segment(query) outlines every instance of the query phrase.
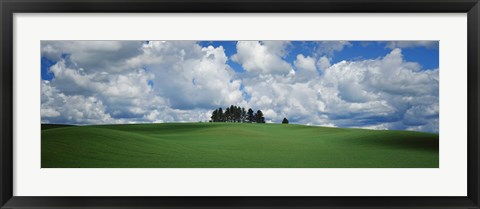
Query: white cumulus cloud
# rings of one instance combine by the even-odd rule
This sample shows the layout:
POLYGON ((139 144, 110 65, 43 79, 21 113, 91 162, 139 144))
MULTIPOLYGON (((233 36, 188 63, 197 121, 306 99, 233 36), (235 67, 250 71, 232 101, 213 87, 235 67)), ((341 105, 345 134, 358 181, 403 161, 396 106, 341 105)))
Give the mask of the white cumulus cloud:
POLYGON ((235 74, 226 62, 227 58, 222 47, 202 47, 195 42, 180 41, 178 42, 168 41, 132 42, 128 41, 116 42, 101 42, 54 41, 50 42, 42 42, 42 55, 57 62, 49 70, 55 76, 52 80, 42 85, 42 120, 59 123, 75 123, 79 124, 102 123, 173 121, 206 121, 209 117, 205 111, 218 106, 242 103, 244 94, 240 91, 241 81, 234 78, 235 74), (101 61, 93 61, 88 59, 95 55, 97 59, 105 58, 101 61), (57 94, 48 94, 49 88, 54 89, 57 94), (54 103, 50 101, 62 100, 64 102, 54 103), (84 109, 88 107, 97 107, 94 109, 84 109), (79 102, 74 105, 69 102, 79 102), (120 69, 114 67, 121 65, 120 69))
POLYGON ((289 73, 292 69, 291 65, 282 58, 284 54, 284 48, 286 44, 277 45, 273 46, 272 42, 248 41, 239 41, 237 44, 237 53, 232 56, 232 60, 242 65, 243 68, 250 73, 255 74, 285 74, 289 73))
POLYGON ((391 49, 400 48, 408 48, 419 47, 434 48, 438 48, 439 41, 391 41, 389 42, 387 42, 386 47, 391 49))
POLYGON ((42 81, 41 92, 41 122, 83 124, 197 121, 209 120, 212 109, 233 105, 262 110, 268 122, 280 123, 285 116, 292 123, 340 127, 357 127, 377 129, 403 129, 421 131, 438 132, 439 69, 422 69, 418 63, 405 61, 401 48, 417 46, 431 47, 431 42, 390 42, 385 45, 392 48, 388 54, 375 59, 354 60, 332 63, 333 54, 353 45, 346 41, 328 41, 316 43, 316 48, 309 54, 304 52, 293 55, 292 43, 287 41, 240 41, 234 44, 235 50, 228 55, 224 46, 203 46, 194 41, 42 41, 42 56, 56 62, 48 69, 55 77, 49 81, 42 81), (232 62, 237 63, 242 68, 233 70, 232 62))

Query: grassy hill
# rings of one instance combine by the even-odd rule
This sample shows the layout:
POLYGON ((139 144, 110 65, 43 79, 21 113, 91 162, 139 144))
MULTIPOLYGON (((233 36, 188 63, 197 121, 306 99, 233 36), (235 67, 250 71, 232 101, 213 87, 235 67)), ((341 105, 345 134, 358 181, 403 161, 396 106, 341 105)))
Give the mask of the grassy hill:
POLYGON ((42 125, 41 142, 41 164, 43 168, 68 168, 72 167, 91 168, 398 168, 432 168, 439 167, 439 143, 437 134, 403 131, 386 131, 317 127, 313 126, 273 124, 192 123, 167 123, 161 124, 113 125, 85 126, 57 126, 42 125))
POLYGON ((69 127, 73 127, 73 125, 56 124, 41 124, 41 130, 44 130, 56 128, 69 127))

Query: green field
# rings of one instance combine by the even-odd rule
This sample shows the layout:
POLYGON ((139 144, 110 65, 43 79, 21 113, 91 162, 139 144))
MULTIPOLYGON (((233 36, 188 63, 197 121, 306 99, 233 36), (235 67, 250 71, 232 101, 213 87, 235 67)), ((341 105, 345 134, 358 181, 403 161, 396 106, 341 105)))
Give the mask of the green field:
POLYGON ((41 168, 439 168, 439 143, 437 134, 403 131, 387 131, 334 128, 285 124, 198 123, 166 123, 162 124, 75 126, 42 125, 41 138, 41 168))

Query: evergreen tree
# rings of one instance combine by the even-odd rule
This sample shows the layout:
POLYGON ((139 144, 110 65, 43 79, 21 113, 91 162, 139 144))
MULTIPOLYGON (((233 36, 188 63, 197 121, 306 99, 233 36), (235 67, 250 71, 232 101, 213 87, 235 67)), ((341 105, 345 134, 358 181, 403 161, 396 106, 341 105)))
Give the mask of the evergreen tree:
POLYGON ((236 106, 235 106, 235 121, 237 122, 241 122, 241 113, 242 115, 241 108, 236 106))
POLYGON ((256 117, 255 118, 257 123, 265 123, 265 119, 261 110, 258 110, 256 114, 256 117))
POLYGON ((288 124, 289 122, 287 118, 284 118, 282 122, 282 124, 288 124))
MULTIPOLYGON (((226 108, 225 113, 221 107, 213 111, 211 117, 211 122, 235 122, 242 123, 246 122, 253 123, 251 122, 261 123, 265 123, 265 119, 263 114, 261 110, 259 110, 255 113, 250 107, 247 112, 246 110, 245 112, 245 108, 237 106, 231 105, 232 106, 226 108)), ((288 119, 287 122, 288 124, 288 119)))
POLYGON ((250 123, 254 122, 254 113, 252 109, 250 108, 249 107, 247 114, 247 121, 250 123))
POLYGON ((235 106, 231 105, 230 108, 230 122, 235 122, 235 106))
POLYGON ((242 107, 241 110, 241 122, 244 123, 246 122, 247 118, 247 114, 245 108, 242 107))
POLYGON ((218 122, 225 122, 225 118, 222 108, 219 108, 218 113, 218 120, 219 118, 218 122))
POLYGON ((225 111, 225 114, 226 122, 230 122, 230 119, 231 111, 229 107, 227 107, 225 111))
POLYGON ((212 122, 218 122, 218 111, 219 110, 215 109, 212 114, 211 119, 212 122))

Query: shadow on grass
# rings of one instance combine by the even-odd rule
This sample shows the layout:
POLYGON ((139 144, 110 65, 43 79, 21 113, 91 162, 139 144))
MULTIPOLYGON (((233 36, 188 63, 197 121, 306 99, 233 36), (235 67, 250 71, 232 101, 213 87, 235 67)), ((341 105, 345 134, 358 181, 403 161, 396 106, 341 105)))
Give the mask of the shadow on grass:
POLYGON ((385 136, 379 136, 368 139, 370 140, 365 140, 365 143, 369 143, 369 144, 381 146, 386 148, 403 149, 416 150, 420 150, 432 152, 439 152, 439 139, 438 135, 433 134, 429 134, 417 133, 411 132, 413 133, 407 133, 390 136, 389 135, 387 139, 385 136))
POLYGON ((45 130, 57 128, 71 127, 75 125, 56 124, 41 124, 41 130, 45 130))
POLYGON ((190 132, 203 129, 210 128, 214 127, 220 124, 204 123, 160 123, 156 124, 129 124, 107 125, 95 125, 89 127, 98 127, 105 128, 122 131, 130 131, 134 132, 159 133, 157 132, 166 133, 181 133, 190 132))

